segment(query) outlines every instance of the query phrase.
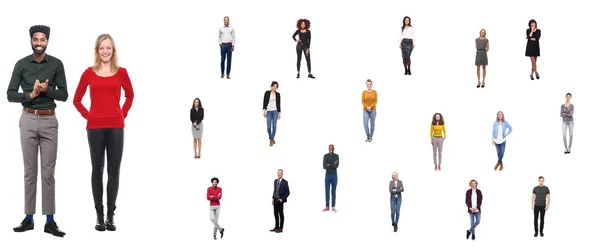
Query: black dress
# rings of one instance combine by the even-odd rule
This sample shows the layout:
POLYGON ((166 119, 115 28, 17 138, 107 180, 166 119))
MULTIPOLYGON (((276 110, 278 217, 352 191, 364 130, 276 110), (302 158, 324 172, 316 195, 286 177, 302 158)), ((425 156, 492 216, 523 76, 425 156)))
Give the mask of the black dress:
POLYGON ((531 29, 527 29, 526 33, 527 39, 526 51, 525 55, 528 57, 539 57, 540 55, 540 51, 539 40, 541 36, 541 30, 537 29, 530 37, 531 29), (535 38, 535 41, 532 41, 531 38, 535 38))

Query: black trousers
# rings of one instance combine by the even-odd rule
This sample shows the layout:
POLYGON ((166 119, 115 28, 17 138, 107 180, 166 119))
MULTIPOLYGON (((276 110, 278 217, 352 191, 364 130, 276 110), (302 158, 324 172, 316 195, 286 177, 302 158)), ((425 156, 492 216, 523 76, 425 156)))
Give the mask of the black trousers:
POLYGON ((539 219, 539 231, 542 232, 544 231, 544 220, 546 209, 545 211, 545 206, 535 206, 534 209, 534 226, 536 234, 538 231, 538 217, 539 219))
POLYGON ((277 228, 283 228, 284 222, 284 202, 280 202, 277 198, 274 202, 273 206, 274 206, 275 226, 277 228))
POLYGON ((297 55, 297 71, 300 71, 302 55, 304 54, 305 58, 306 56, 307 66, 308 72, 311 72, 311 67, 310 52, 309 55, 306 55, 306 51, 308 48, 308 46, 302 43, 297 43, 296 49, 297 55))
POLYGON ((99 206, 103 205, 103 178, 105 155, 107 160, 108 183, 107 184, 107 204, 109 213, 114 210, 118 192, 119 184, 120 167, 121 163, 124 145, 124 130, 121 128, 116 129, 112 128, 110 129, 89 129, 87 132, 91 158, 92 168, 92 175, 91 179, 93 196, 95 205, 99 206))

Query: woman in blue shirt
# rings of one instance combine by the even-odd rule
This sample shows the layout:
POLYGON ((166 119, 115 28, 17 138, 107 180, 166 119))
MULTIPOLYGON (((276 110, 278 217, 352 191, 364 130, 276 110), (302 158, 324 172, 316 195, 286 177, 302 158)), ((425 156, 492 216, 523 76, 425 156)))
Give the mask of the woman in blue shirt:
POLYGON ((504 170, 503 169, 503 162, 502 160, 504 155, 506 143, 506 137, 511 134, 512 130, 512 126, 507 122, 505 120, 504 114, 502 111, 498 111, 496 119, 493 125, 492 136, 492 144, 496 147, 498 158, 498 160, 494 168, 496 171, 500 166, 500 171, 504 170))

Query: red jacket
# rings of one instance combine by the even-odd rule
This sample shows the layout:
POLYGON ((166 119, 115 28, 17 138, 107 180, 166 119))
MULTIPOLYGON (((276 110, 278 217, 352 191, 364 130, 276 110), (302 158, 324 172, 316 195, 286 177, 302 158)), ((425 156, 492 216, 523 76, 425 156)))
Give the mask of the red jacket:
POLYGON ((220 200, 222 197, 222 191, 221 187, 217 187, 215 188, 211 186, 207 190, 207 200, 211 201, 210 202, 210 206, 220 206, 220 200))

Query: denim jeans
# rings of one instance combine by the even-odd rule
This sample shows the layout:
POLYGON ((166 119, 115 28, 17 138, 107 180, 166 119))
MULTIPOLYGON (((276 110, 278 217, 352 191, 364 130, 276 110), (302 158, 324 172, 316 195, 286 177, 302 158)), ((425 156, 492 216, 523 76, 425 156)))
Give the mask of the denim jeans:
POLYGON ((232 46, 233 48, 232 44, 221 44, 220 48, 221 56, 221 61, 220 65, 221 69, 221 74, 224 74, 225 70, 225 60, 227 60, 227 70, 226 74, 229 75, 231 70, 231 66, 232 46))
POLYGON ((330 192, 331 194, 331 207, 335 207, 336 203, 336 189, 338 180, 337 175, 338 174, 326 174, 325 180, 326 198, 326 207, 329 207, 330 201, 330 192))
POLYGON ((478 212, 474 213, 470 213, 470 222, 471 226, 469 230, 474 237, 475 235, 475 228, 480 224, 481 212, 478 212))
POLYGON ((372 137, 374 132, 375 125, 375 121, 376 115, 377 114, 376 110, 368 111, 364 110, 366 111, 363 111, 363 121, 364 127, 367 137, 372 137), (370 129, 369 126, 369 120, 370 122, 370 129))
POLYGON ((398 224, 400 209, 402 201, 402 200, 401 196, 397 197, 393 197, 390 199, 391 215, 392 223, 393 225, 397 225, 398 224))
POLYGON ((502 142, 504 143, 498 144, 496 142, 495 146, 497 151, 498 159, 498 163, 502 163, 502 162, 504 155, 505 151, 506 141, 502 142))
POLYGON ((276 111, 267 111, 267 128, 269 136, 269 139, 274 139, 276 132, 277 125, 278 111, 274 110, 276 111))

